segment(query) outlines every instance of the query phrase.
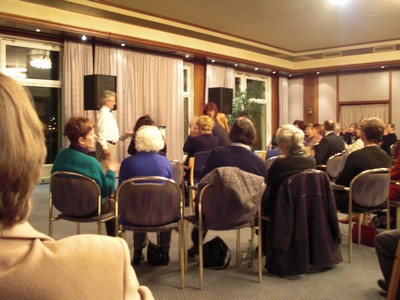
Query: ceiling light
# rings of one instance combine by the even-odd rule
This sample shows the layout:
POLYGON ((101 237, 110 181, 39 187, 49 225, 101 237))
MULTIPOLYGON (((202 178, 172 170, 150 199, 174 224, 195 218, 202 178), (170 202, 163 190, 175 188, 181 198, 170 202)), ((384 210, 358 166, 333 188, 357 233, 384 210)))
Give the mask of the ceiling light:
POLYGON ((315 73, 318 75, 321 73, 319 71, 315 73))
POLYGON ((287 75, 290 77, 292 77, 292 74, 287 75))
POLYGON ((84 41, 88 40, 87 39, 86 35, 83 35, 81 39, 84 41))
POLYGON ((37 30, 36 28, 36 32, 39 32, 42 31, 38 28, 37 30))
POLYGON ((125 47, 125 43, 122 43, 121 46, 124 47, 125 47))
POLYGON ((273 71, 272 74, 276 74, 276 71, 273 71))
POLYGON ((213 63, 215 63, 215 60, 213 59, 210 61, 213 63))
POLYGON ((41 69, 51 69, 52 67, 52 63, 50 57, 50 51, 48 50, 34 49, 32 49, 30 55, 31 59, 30 60, 30 66, 34 68, 41 69))
POLYGON ((235 67, 239 66, 237 65, 239 64, 234 64, 235 67))
POLYGON ((191 56, 188 54, 186 54, 185 57, 188 58, 191 56))
POLYGON ((257 67, 253 70, 257 71, 258 69, 258 67, 257 67))
POLYGON ((385 67, 386 66, 381 66, 381 69, 384 69, 385 67))

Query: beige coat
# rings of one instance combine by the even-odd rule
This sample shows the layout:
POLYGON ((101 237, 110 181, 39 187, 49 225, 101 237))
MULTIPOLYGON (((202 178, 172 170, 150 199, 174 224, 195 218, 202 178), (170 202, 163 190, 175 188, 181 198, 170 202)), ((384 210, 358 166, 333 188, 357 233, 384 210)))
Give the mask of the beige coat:
POLYGON ((94 235, 85 235, 73 236, 56 241, 49 237, 37 231, 28 223, 23 223, 6 230, 0 229, 0 299, 109 299, 154 299, 150 290, 146 287, 139 285, 136 275, 130 264, 130 254, 126 243, 123 239, 94 235))

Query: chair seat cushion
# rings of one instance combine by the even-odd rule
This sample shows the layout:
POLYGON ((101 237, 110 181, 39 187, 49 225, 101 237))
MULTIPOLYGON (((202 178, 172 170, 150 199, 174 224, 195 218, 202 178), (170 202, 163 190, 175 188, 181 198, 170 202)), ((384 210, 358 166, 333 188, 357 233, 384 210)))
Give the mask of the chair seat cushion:
POLYGON ((121 224, 122 229, 137 232, 144 232, 142 233, 149 232, 163 232, 168 231, 179 228, 179 222, 175 222, 163 225, 142 226, 131 224, 121 224))
MULTIPOLYGON (((92 222, 97 222, 97 218, 98 219, 97 215, 88 217, 82 217, 72 216, 64 214, 60 214, 59 213, 58 218, 70 221, 77 222, 85 223, 92 222)), ((109 212, 111 213, 102 214, 101 219, 103 219, 101 220, 114 218, 114 212, 109 212)))

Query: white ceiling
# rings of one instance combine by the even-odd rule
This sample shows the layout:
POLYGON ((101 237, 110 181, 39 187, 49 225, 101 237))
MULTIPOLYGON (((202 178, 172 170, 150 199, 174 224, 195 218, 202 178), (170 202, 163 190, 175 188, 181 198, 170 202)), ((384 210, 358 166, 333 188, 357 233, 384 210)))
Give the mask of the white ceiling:
POLYGON ((141 0, 110 0, 104 1, 96 0, 96 1, 148 14, 205 28, 254 41, 277 48, 295 53, 313 50, 329 49, 354 45, 374 44, 388 41, 394 44, 400 40, 400 0, 348 0, 346 5, 333 5, 330 0, 141 0))

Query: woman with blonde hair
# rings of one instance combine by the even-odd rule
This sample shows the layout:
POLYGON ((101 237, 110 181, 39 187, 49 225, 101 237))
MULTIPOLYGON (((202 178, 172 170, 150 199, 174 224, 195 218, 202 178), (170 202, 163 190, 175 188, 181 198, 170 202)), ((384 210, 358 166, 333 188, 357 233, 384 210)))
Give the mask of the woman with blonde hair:
POLYGON ((0 73, 0 141, 2 145, 0 159, 0 167, 2 174, 0 178, 0 264, 1 299, 68 299, 116 299, 154 299, 149 289, 139 285, 134 271, 129 264, 129 251, 126 243, 123 239, 94 235, 84 235, 68 237, 57 241, 35 230, 27 221, 31 209, 30 196, 39 179, 46 153, 46 148, 42 125, 32 105, 29 94, 14 80, 0 73))

